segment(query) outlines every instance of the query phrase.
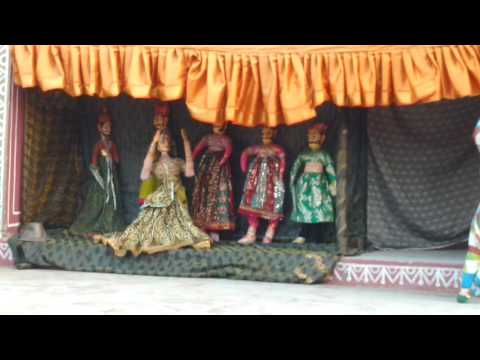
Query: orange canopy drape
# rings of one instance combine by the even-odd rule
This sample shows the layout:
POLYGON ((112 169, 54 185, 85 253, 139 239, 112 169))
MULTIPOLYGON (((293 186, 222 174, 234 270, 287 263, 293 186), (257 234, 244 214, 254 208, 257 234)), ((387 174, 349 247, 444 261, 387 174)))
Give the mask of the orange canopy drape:
POLYGON ((60 89, 73 96, 87 95, 103 97, 112 97, 124 93, 136 98, 153 98, 169 101, 184 98, 193 118, 209 123, 224 120, 244 126, 295 124, 314 117, 316 107, 329 100, 339 106, 366 107, 418 104, 440 100, 480 95, 480 45, 360 45, 338 46, 320 45, 312 46, 223 46, 57 45, 14 45, 12 49, 15 83, 23 88, 38 87, 44 91, 60 89))

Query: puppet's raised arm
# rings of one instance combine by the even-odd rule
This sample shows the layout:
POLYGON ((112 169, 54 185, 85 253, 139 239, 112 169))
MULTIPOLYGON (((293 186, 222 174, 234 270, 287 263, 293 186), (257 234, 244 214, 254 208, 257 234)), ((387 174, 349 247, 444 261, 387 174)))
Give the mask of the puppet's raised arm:
POLYGON ((185 160, 185 177, 191 177, 195 176, 194 164, 192 154, 190 142, 186 131, 185 129, 181 129, 181 133, 183 140, 184 144, 185 160))
POLYGON ((157 131, 152 142, 149 147, 146 157, 145 157, 143 166, 140 177, 142 181, 148 180, 151 176, 153 167, 153 164, 155 160, 155 156, 157 144, 160 138, 160 131, 157 131))

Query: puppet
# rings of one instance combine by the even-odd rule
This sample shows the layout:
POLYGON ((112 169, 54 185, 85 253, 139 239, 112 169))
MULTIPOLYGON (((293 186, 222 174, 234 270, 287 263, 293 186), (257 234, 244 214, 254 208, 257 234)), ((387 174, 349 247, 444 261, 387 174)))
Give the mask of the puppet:
POLYGON ((121 233, 93 235, 94 240, 112 248, 116 256, 125 256, 128 251, 135 256, 145 253, 150 254, 191 246, 197 249, 207 249, 211 247, 211 238, 194 224, 189 214, 186 193, 181 181, 181 173, 190 178, 194 176, 194 168, 190 144, 186 132, 182 129, 182 133, 185 151, 185 160, 171 156, 172 140, 168 132, 158 130, 150 146, 142 169, 141 178, 142 182, 155 177, 157 186, 155 190, 145 198, 139 215, 136 220, 121 233))
POLYGON ((334 165, 331 157, 322 147, 325 141, 327 126, 324 124, 317 124, 309 128, 308 133, 308 145, 309 149, 301 153, 297 158, 292 167, 290 175, 290 187, 292 198, 293 210, 291 214, 291 220, 295 222, 303 224, 300 235, 295 241, 297 243, 317 241, 321 232, 321 225, 335 221, 334 203, 334 199, 336 195, 336 178, 334 165))
POLYGON ((122 208, 119 195, 119 183, 117 167, 120 161, 118 150, 116 144, 111 140, 112 124, 112 119, 106 107, 103 107, 97 122, 97 128, 100 135, 100 139, 97 143, 94 148, 90 166, 90 176, 86 198, 78 216, 70 228, 70 232, 77 233, 110 232, 124 229, 124 222, 122 208))
POLYGON ((193 158, 194 160, 205 150, 199 162, 199 169, 195 184, 192 202, 193 214, 193 218, 196 225, 206 231, 210 232, 210 237, 215 241, 219 241, 219 236, 218 231, 234 230, 235 225, 233 202, 232 178, 230 165, 229 161, 232 154, 232 144, 230 138, 225 135, 226 124, 213 126, 213 133, 202 138, 193 151, 193 158))
POLYGON ((283 180, 286 162, 285 161, 285 152, 280 146, 273 143, 274 136, 276 135, 276 129, 266 127, 262 129, 262 145, 256 145, 249 147, 242 152, 241 157, 241 168, 243 172, 247 172, 242 199, 239 209, 239 213, 248 217, 249 228, 246 234, 243 238, 239 240, 239 244, 253 244, 256 240, 256 234, 260 219, 264 219, 270 221, 262 242, 267 244, 271 243, 275 235, 279 223, 283 218, 283 207, 285 188, 283 180), (253 157, 253 159, 248 166, 249 157, 253 157))

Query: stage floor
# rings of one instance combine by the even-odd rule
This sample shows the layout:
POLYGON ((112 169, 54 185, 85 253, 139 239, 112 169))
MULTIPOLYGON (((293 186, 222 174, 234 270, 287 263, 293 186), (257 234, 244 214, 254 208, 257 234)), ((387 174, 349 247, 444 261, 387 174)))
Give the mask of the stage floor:
POLYGON ((427 263, 450 264, 463 266, 465 258, 466 250, 390 250, 386 251, 374 251, 363 254, 350 259, 361 260, 390 261, 396 261, 404 263, 427 263))
POLYGON ((325 284, 309 286, 298 284, 271 283, 220 279, 202 279, 137 276, 45 270, 27 270, 21 271, 0 267, 0 314, 16 315, 47 314, 107 315, 118 314, 195 314, 268 315, 272 314, 325 315, 356 315, 360 314, 375 315, 387 314, 404 315, 443 314, 447 315, 478 314, 478 299, 469 305, 457 304, 455 294, 389 289, 355 288, 325 284))
MULTIPOLYGON (((451 293, 459 291, 466 249, 449 249, 445 250, 404 250, 372 251, 353 257, 344 257, 336 266, 330 284, 357 287, 384 287, 388 288, 422 290, 451 293)), ((6 243, 3 243, 4 248, 0 247, 0 266, 13 266, 11 253, 6 243)))

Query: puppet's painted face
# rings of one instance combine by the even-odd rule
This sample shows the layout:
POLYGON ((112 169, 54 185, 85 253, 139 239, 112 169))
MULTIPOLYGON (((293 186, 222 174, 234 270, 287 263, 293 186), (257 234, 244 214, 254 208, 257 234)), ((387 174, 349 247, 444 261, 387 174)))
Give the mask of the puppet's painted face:
POLYGON ((273 139, 275 135, 275 129, 264 127, 262 130, 262 141, 264 145, 268 145, 273 143, 273 139))
POLYGON ((155 128, 159 130, 162 130, 166 128, 168 124, 168 117, 161 114, 156 114, 158 115, 155 115, 153 122, 155 128))
POLYGON ((217 124, 213 125, 213 130, 212 130, 214 134, 219 135, 223 135, 225 133, 226 129, 226 124, 217 124))
POLYGON ((169 153, 171 149, 171 140, 170 136, 166 133, 163 133, 160 137, 160 139, 157 146, 157 150, 162 153, 169 153))
POLYGON ((110 136, 112 131, 112 125, 110 121, 107 121, 103 123, 98 125, 98 130, 102 135, 106 136, 110 136))
POLYGON ((326 137, 325 133, 322 132, 317 129, 313 128, 312 128, 308 130, 308 143, 310 144, 314 144, 323 145, 326 139, 326 137))

